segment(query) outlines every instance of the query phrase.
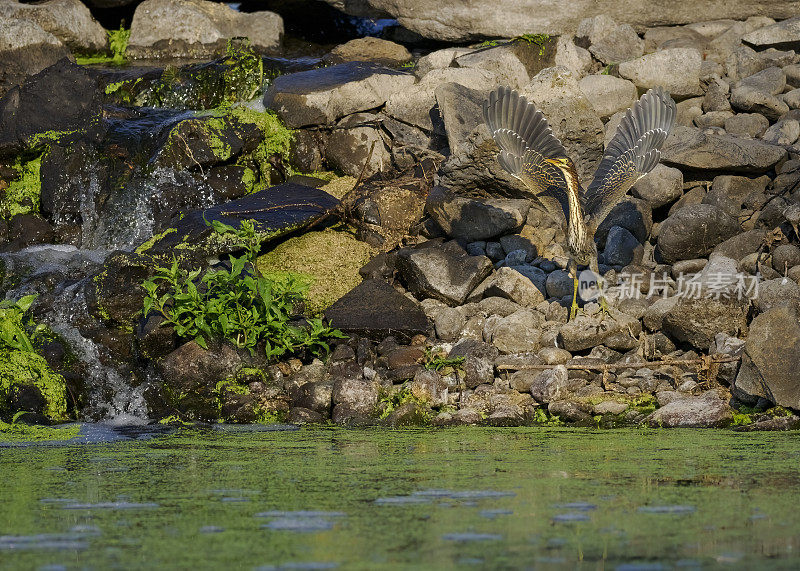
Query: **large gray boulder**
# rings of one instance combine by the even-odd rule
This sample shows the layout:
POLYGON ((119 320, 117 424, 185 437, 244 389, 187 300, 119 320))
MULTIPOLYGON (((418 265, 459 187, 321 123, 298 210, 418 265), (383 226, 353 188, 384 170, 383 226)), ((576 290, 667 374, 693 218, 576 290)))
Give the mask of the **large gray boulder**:
POLYGON ((712 390, 698 397, 691 397, 677 398, 653 412, 644 421, 648 426, 669 428, 684 427, 724 427, 730 425, 733 419, 731 408, 727 400, 716 391, 712 390))
POLYGON ((4 95, 8 89, 16 85, 21 85, 27 77, 35 74, 52 65, 61 59, 69 56, 70 52, 54 35, 45 31, 33 21, 13 18, 2 18, 0 22, 0 69, 4 70, 0 77, 0 98, 4 95))
POLYGON ((702 61, 702 54, 695 48, 675 48, 663 50, 621 63, 619 67, 619 73, 621 77, 631 80, 639 88, 644 90, 659 86, 663 87, 671 94, 673 98, 680 99, 699 95, 703 93, 700 83, 700 76, 702 61))
POLYGON ((759 29, 744 35, 742 39, 744 43, 759 49, 774 48, 784 50, 797 50, 800 46, 800 17, 793 17, 759 29))
POLYGON ((797 366, 800 361, 800 324, 796 310, 783 306, 773 308, 759 315, 752 321, 743 356, 741 366, 734 385, 734 393, 739 399, 754 401, 760 397, 765 398, 777 405, 800 409, 800 380, 797 373, 797 366))
POLYGON ((625 111, 635 103, 638 98, 637 88, 633 83, 627 80, 609 75, 589 75, 579 81, 580 89, 590 102, 597 113, 604 120, 621 111, 625 111))
POLYGON ((468 242, 493 238, 502 234, 512 233, 524 224, 530 205, 529 201, 517 199, 492 199, 480 200, 456 196, 447 196, 439 189, 435 189, 431 194, 426 204, 426 211, 442 228, 450 237, 462 239, 468 242))
POLYGON ((105 30, 94 18, 87 7, 78 0, 50 0, 34 4, 23 4, 14 0, 0 0, 0 22, 14 18, 26 20, 34 23, 57 38, 71 49, 97 51, 105 49, 107 45, 107 38, 105 30))
POLYGON ((491 261, 483 256, 470 256, 453 241, 441 246, 432 241, 415 248, 402 249, 397 254, 396 266, 411 292, 420 297, 430 297, 452 305, 462 305, 470 292, 490 274, 493 267, 491 261))
POLYGON ((280 76, 271 84, 264 97, 265 108, 273 109, 290 128, 298 128, 311 125, 327 125, 347 115, 379 107, 384 104, 391 95, 412 86, 416 80, 413 75, 372 63, 362 62, 349 62, 343 64, 280 76))
POLYGON ((743 19, 753 15, 766 15, 777 19, 794 17, 797 12, 797 3, 791 0, 715 0, 691 3, 680 0, 669 0, 656 3, 647 3, 631 0, 575 0, 571 2, 554 4, 544 0, 501 0, 488 4, 483 0, 443 0, 436 2, 425 0, 366 0, 371 11, 365 9, 365 1, 347 0, 324 0, 328 3, 355 15, 377 11, 390 14, 404 27, 427 38, 455 42, 460 42, 491 37, 512 37, 534 31, 552 34, 573 33, 582 19, 603 14, 636 27, 678 24, 728 18, 743 19))
POLYGON ((254 48, 262 52, 272 52, 280 49, 283 33, 283 20, 278 14, 266 11, 245 14, 232 9, 227 5, 205 0, 145 0, 136 9, 131 25, 131 33, 127 53, 131 57, 206 57, 225 52, 228 39, 246 36, 254 48))
POLYGON ((673 129, 662 150, 662 160, 666 165, 684 169, 706 171, 721 171, 755 173, 762 173, 767 171, 787 156, 787 152, 784 148, 762 142, 720 134, 708 133, 689 127, 678 126, 673 129))

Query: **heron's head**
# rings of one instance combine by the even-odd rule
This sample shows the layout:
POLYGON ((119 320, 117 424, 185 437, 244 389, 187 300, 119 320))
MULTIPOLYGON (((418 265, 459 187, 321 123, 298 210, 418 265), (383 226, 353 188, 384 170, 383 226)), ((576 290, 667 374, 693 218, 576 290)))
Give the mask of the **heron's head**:
POLYGON ((545 161, 559 168, 567 179, 577 182, 578 176, 573 162, 568 157, 557 157, 555 158, 546 158, 545 161))

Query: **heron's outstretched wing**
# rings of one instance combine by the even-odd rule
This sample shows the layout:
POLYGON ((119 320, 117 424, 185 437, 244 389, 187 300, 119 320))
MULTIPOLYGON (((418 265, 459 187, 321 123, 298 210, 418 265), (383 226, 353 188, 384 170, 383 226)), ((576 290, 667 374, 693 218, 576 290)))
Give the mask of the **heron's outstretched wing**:
POLYGON ((603 158, 595 173, 592 183, 584 193, 582 199, 584 211, 590 218, 590 224, 595 227, 601 223, 612 209, 638 179, 653 169, 660 160, 660 149, 674 124, 677 112, 675 103, 670 96, 663 88, 657 87, 648 91, 626 113, 606 150, 603 158))
POLYGON ((485 121, 492 136, 500 148, 498 160, 502 167, 513 176, 523 181, 551 214, 561 217, 567 216, 568 210, 566 183, 559 169, 543 159, 550 158, 567 157, 566 152, 559 139, 554 136, 544 115, 539 111, 525 97, 506 87, 500 87, 490 94, 483 107, 485 121), (560 206, 561 212, 557 212, 560 206))

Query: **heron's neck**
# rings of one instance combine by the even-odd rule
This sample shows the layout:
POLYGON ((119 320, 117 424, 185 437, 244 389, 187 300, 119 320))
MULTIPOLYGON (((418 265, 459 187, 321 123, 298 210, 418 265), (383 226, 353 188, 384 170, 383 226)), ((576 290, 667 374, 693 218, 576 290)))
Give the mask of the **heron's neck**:
POLYGON ((586 225, 580 199, 582 191, 574 165, 570 162, 562 171, 567 187, 567 194, 569 210, 567 218, 568 220, 568 226, 567 233, 568 245, 574 255, 581 253, 587 252, 593 244, 593 237, 586 225))

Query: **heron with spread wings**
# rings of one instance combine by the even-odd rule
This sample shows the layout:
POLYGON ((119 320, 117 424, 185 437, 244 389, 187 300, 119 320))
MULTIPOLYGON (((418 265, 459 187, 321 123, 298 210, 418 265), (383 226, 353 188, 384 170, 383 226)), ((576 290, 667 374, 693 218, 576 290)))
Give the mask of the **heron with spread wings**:
MULTIPOLYGON (((649 90, 627 111, 607 148, 587 190, 581 186, 574 164, 559 139, 554 136, 544 115, 523 96, 505 86, 492 92, 484 104, 484 119, 500 150, 498 161, 503 168, 526 185, 548 212, 566 226, 567 243, 570 255, 567 269, 574 283, 573 299, 569 319, 574 318, 578 310, 577 296, 578 292, 577 265, 587 265, 600 280, 594 235, 600 224, 636 181, 654 168, 660 160, 660 149, 674 124, 677 112, 675 103, 666 91, 660 87, 649 90)), ((602 292, 598 300, 602 309, 607 313, 608 307, 602 292)))

